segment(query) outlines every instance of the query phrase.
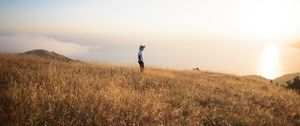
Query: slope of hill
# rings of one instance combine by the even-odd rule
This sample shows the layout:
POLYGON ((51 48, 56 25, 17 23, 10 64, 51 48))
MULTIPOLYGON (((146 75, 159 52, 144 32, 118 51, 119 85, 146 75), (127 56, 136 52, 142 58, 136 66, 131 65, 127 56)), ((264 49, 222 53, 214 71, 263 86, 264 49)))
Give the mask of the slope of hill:
POLYGON ((264 82, 232 75, 198 71, 181 71, 167 70, 155 68, 147 68, 144 74, 139 73, 138 67, 122 67, 98 64, 79 62, 64 62, 36 56, 26 56, 10 54, 0 54, 0 125, 225 125, 249 125, 258 126, 262 125, 285 126, 300 125, 300 96, 294 91, 286 89, 280 86, 271 85, 264 82))
POLYGON ((279 77, 275 79, 274 78, 274 82, 279 84, 282 85, 286 85, 286 82, 290 80, 294 80, 292 79, 296 77, 296 76, 300 76, 300 72, 298 73, 287 74, 279 77))
POLYGON ((35 55, 46 58, 54 59, 64 61, 70 61, 73 60, 63 55, 56 53, 52 51, 51 52, 47 50, 41 49, 34 49, 36 50, 32 50, 22 53, 24 55, 35 55))
POLYGON ((255 80, 259 81, 270 82, 270 80, 264 77, 257 75, 246 75, 241 77, 255 80))

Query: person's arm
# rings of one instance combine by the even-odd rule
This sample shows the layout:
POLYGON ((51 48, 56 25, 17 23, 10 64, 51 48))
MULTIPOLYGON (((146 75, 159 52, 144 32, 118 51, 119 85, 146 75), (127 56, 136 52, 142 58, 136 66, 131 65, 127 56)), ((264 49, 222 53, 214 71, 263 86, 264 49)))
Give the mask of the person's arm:
POLYGON ((138 54, 138 59, 139 61, 143 61, 142 54, 140 51, 138 54))
POLYGON ((142 63, 143 61, 143 60, 142 51, 140 56, 142 63))

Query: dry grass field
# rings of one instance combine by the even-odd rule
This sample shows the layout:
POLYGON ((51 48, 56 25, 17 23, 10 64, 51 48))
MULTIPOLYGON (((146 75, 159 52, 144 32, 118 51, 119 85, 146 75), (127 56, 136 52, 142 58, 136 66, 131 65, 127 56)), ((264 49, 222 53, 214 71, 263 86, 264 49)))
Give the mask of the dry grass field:
POLYGON ((259 126, 264 125, 273 126, 293 126, 300 125, 300 95, 294 91, 286 89, 280 86, 272 85, 265 81, 254 80, 233 75, 201 71, 182 71, 168 70, 156 68, 147 68, 143 74, 139 73, 138 67, 122 67, 98 63, 89 63, 77 61, 73 62, 68 62, 53 60, 35 56, 29 56, 13 54, 0 54, 0 125, 116 125, 192 125, 204 125, 208 126, 217 125, 225 126, 229 125, 238 126, 259 126))

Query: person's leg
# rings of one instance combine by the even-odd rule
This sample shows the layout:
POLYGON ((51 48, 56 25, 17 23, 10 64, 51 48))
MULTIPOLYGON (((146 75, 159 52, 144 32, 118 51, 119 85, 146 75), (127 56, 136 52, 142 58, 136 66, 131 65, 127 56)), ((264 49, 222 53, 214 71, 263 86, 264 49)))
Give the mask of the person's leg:
POLYGON ((141 72, 145 71, 144 70, 144 64, 145 63, 141 62, 141 72))
POLYGON ((140 67, 140 72, 144 71, 141 69, 143 69, 142 66, 142 62, 138 61, 140 62, 138 62, 140 67))

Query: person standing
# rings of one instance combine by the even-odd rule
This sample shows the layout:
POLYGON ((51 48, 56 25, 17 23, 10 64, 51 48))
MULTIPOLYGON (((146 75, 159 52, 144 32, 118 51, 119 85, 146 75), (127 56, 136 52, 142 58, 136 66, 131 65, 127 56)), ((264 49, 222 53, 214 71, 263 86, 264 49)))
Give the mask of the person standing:
POLYGON ((140 66, 140 72, 142 73, 144 70, 144 64, 143 60, 142 51, 144 50, 145 46, 146 45, 140 45, 138 53, 138 62, 140 66))

